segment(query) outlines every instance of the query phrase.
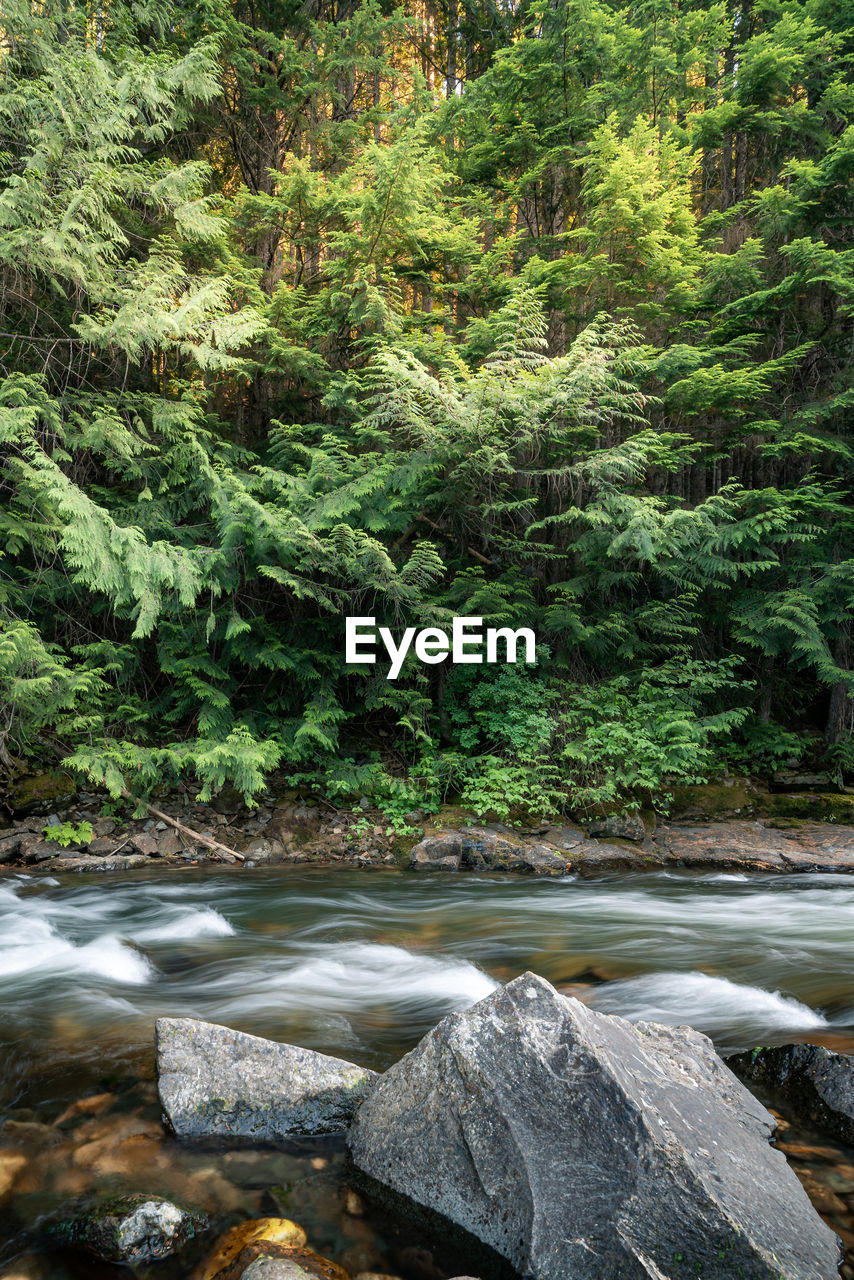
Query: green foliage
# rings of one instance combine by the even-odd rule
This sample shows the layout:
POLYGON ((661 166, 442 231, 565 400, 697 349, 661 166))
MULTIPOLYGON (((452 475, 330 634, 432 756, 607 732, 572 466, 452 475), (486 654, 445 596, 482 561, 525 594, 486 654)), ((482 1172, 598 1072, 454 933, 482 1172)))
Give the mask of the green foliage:
POLYGON ((452 795, 480 814, 543 813, 641 801, 725 767, 771 770, 822 736, 821 764, 841 780, 854 769, 852 406, 854 215, 850 14, 798 0, 763 8, 558 0, 554 4, 438 6, 210 0, 183 10, 162 0, 89 11, 55 0, 35 9, 14 0, 4 8, 0 112, 0 764, 57 757, 118 800, 191 778, 208 798, 228 783, 252 799, 275 768, 344 800, 366 794, 395 830, 452 795), (538 633, 537 665, 512 669, 425 667, 409 656, 399 679, 343 662, 343 617, 357 613, 390 628, 446 626, 455 613, 538 633))
POLYGON ((86 820, 76 825, 67 821, 61 824, 47 825, 43 828, 43 833, 48 840, 65 848, 77 844, 88 844, 93 838, 93 828, 91 823, 86 820))

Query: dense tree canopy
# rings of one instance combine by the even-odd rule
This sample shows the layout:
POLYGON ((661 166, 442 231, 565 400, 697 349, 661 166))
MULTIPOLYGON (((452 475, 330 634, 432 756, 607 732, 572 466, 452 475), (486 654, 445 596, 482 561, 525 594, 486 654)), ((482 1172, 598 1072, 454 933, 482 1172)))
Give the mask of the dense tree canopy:
POLYGON ((334 796, 368 794, 394 817, 453 793, 480 811, 570 809, 661 794, 670 782, 806 759, 839 775, 854 768, 852 415, 854 358, 854 7, 825 0, 638 0, 366 0, 200 0, 6 1, 0 37, 0 768, 56 758, 118 793, 194 775, 209 793, 230 782, 251 796, 276 766, 334 796), (456 613, 537 631, 536 667, 405 666, 400 679, 344 661, 344 616, 369 614, 390 627, 444 625, 456 613))

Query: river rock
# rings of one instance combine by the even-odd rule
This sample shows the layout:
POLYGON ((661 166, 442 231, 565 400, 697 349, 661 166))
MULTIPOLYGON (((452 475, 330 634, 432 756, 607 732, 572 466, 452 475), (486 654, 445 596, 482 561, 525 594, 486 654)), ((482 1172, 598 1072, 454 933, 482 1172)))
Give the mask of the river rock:
POLYGON ((287 1249, 274 1245, 256 1244, 243 1250, 231 1267, 219 1273, 215 1280, 350 1280, 350 1275, 335 1263, 307 1248, 287 1249))
POLYGON ((106 836, 99 836, 95 835, 89 842, 87 848, 89 855, 99 857, 105 857, 115 854, 119 846, 119 841, 106 836))
POLYGON ((175 857, 183 851, 184 845, 181 836, 176 829, 170 827, 158 835, 156 852, 158 857, 175 857))
POLYGON ((254 1260, 242 1273, 241 1280, 313 1280, 309 1273, 292 1258, 261 1255, 254 1260))
POLYGON ((138 853, 148 857, 158 856, 158 836, 152 831, 141 831, 132 835, 129 839, 130 846, 138 853))
POLYGON ((718 1058, 709 1039, 691 1029, 637 1024, 594 1012, 533 974, 524 974, 464 1012, 450 1014, 407 1055, 383 1075, 357 1113, 348 1140, 353 1161, 365 1174, 470 1232, 530 1280, 687 1280, 701 1274, 704 1280, 830 1280, 838 1274, 839 1242, 816 1214, 782 1154, 768 1145, 775 1121, 718 1058))
POLYGON ((567 861, 554 846, 543 843, 533 843, 492 831, 464 827, 461 831, 451 830, 428 836, 413 847, 410 854, 410 868, 418 870, 445 870, 458 871, 462 869, 498 872, 513 871, 543 876, 563 876, 568 870, 567 861))
POLYGON ((302 1227, 287 1218, 263 1218, 240 1222, 228 1230, 217 1242, 210 1255, 200 1264, 194 1275, 194 1280, 210 1280, 236 1270, 241 1275, 245 1268, 259 1256, 257 1251, 246 1257, 246 1250, 257 1246, 268 1253, 282 1248, 290 1259, 293 1249, 305 1247, 307 1240, 306 1234, 302 1227))
POLYGON ((784 770, 774 774, 771 779, 771 790, 777 792, 826 791, 834 789, 832 779, 828 773, 808 773, 791 770, 784 770))
POLYGON ((61 846, 55 842, 43 840, 36 840, 31 842, 22 842, 22 851, 23 861, 28 865, 36 864, 81 850, 81 846, 77 843, 70 846, 61 846))
POLYGON ((340 1132, 346 1129, 356 1109, 372 1088, 376 1073, 344 1060, 192 1019, 161 1018, 156 1021, 156 1044, 158 1088, 165 1121, 177 1136, 199 1138, 223 1136, 274 1142, 289 1135, 340 1132))
POLYGON ((351 1280, 341 1267, 307 1247, 305 1230, 288 1219, 267 1218, 238 1223, 222 1237, 209 1257, 202 1262, 194 1274, 193 1280, 351 1280))
POLYGON ((460 871, 462 856, 461 838, 457 832, 446 832, 439 835, 426 837, 414 846, 410 853, 410 868, 416 870, 460 871))
POLYGON ((739 1077, 772 1089, 790 1103, 799 1117, 811 1121, 818 1129, 843 1142, 854 1145, 854 1058, 819 1046, 804 1044, 794 1044, 780 1047, 758 1049, 729 1058, 727 1063, 739 1077))
POLYGON ((843 872, 854 870, 854 826, 802 822, 789 829, 778 829, 759 822, 730 821, 691 826, 674 825, 663 827, 654 837, 658 858, 663 865, 673 864, 702 867, 715 866, 741 870, 796 872, 810 871, 843 872))
POLYGON ((604 817, 590 821, 587 825, 587 830, 591 836, 603 836, 615 839, 623 839, 640 843, 646 839, 647 832, 643 821, 639 814, 609 814, 604 817))
POLYGON ((130 870, 147 865, 148 859, 142 854, 137 853, 127 855, 119 854, 100 857, 90 855, 86 856, 75 856, 57 857, 50 862, 50 870, 55 871, 96 872, 112 872, 130 870))
POLYGON ((142 1263, 164 1258, 176 1252, 188 1241, 209 1226, 205 1215, 186 1210, 160 1197, 140 1194, 121 1198, 105 1203, 73 1220, 59 1224, 55 1233, 67 1243, 83 1248, 103 1261, 130 1264, 142 1263))
POLYGON ((285 850, 285 846, 280 840, 263 837, 257 837, 248 843, 244 851, 247 857, 249 857, 256 863, 280 861, 285 850))
POLYGON ((13 834, 0 838, 0 863, 13 861, 18 855, 21 847, 22 839, 22 833, 16 830, 13 834))

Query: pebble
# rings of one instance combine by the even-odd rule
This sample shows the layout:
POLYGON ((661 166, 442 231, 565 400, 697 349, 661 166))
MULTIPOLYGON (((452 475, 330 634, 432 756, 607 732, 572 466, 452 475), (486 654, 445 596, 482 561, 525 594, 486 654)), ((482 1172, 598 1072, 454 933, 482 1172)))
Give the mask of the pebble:
POLYGON ((811 1172, 798 1170, 798 1176, 808 1196, 814 1207, 820 1214, 826 1215, 846 1214, 848 1207, 845 1202, 811 1172))
POLYGON ((11 1191, 18 1175, 28 1162, 27 1157, 20 1152, 12 1150, 0 1150, 0 1200, 4 1199, 11 1191))
POLYGON ((365 1210, 365 1206, 360 1196, 350 1188, 344 1188, 343 1197, 343 1204, 345 1212, 349 1215, 355 1217, 363 1217, 365 1210))
POLYGON ((86 1115, 99 1115, 110 1108, 116 1099, 116 1095, 110 1091, 78 1100, 68 1106, 54 1122, 54 1127, 58 1127, 70 1120, 86 1115))

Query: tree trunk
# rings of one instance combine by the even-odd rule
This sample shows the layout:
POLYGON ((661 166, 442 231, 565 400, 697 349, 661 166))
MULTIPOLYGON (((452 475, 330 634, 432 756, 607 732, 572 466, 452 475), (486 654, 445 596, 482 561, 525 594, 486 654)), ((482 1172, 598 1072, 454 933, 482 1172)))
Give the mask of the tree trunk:
MULTIPOLYGON (((824 737, 825 746, 830 747, 850 739, 854 730, 854 699, 851 694, 849 680, 841 679, 831 687, 829 708, 824 737)), ((845 671, 850 671, 850 648, 848 635, 841 635, 834 646, 834 658, 838 666, 845 671)))

